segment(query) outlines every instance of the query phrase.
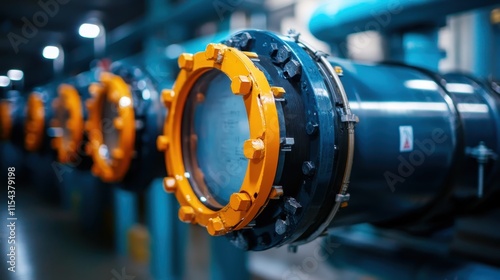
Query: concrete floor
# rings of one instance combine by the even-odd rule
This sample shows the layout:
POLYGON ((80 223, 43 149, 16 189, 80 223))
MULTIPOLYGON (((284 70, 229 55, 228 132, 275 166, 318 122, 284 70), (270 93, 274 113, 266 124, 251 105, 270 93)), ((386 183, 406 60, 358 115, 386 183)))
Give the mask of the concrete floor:
MULTIPOLYGON (((32 190, 22 189, 19 185, 16 191, 16 236, 17 254, 16 273, 7 271, 7 245, 8 230, 6 226, 0 227, 1 260, 0 279, 39 280, 86 280, 90 279, 141 280, 151 279, 147 263, 140 264, 133 262, 128 258, 116 255, 113 248, 112 233, 106 234, 87 232, 83 231, 77 220, 76 215, 70 211, 64 211, 56 204, 48 202, 32 190)), ((248 268, 251 272, 250 280, 299 279, 307 280, 326 279, 369 279, 352 272, 335 270, 327 264, 327 259, 333 257, 337 244, 332 244, 330 254, 320 250, 324 243, 318 241, 300 247, 298 253, 290 255, 285 248, 272 249, 265 252, 250 252, 248 256, 248 268)), ((209 237, 205 230, 193 225, 190 229, 186 260, 184 279, 209 279, 210 264, 209 237)), ((7 211, 2 210, 0 220, 5 223, 7 219, 7 211)), ((5 206, 5 197, 2 197, 0 205, 5 206)))
MULTIPOLYGON (((112 241, 108 238, 97 238, 89 233, 83 233, 71 211, 63 211, 55 205, 46 202, 40 198, 31 190, 23 190, 19 185, 16 191, 16 236, 17 254, 16 273, 7 270, 7 239, 8 233, 5 226, 0 227, 1 261, 0 279, 39 280, 65 280, 72 279, 77 280, 100 279, 133 280, 122 275, 136 276, 136 279, 148 279, 148 269, 146 264, 133 263, 125 258, 114 254, 112 241)), ((2 209, 1 218, 2 224, 7 220, 6 212, 2 209)), ((2 207, 7 204, 2 199, 2 207)))

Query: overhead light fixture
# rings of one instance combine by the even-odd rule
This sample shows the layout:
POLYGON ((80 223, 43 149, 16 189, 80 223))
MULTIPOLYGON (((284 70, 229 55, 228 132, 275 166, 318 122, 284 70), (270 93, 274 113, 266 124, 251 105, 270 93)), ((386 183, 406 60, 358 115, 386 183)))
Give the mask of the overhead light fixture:
POLYGON ((16 69, 12 69, 7 72, 7 74, 8 78, 13 81, 19 81, 23 79, 24 75, 23 71, 16 69))
POLYGON ((58 58, 60 53, 60 49, 58 47, 54 46, 46 46, 43 50, 43 57, 47 59, 54 59, 58 58))
POLYGON ((101 29, 99 25, 90 23, 83 23, 79 28, 79 35, 85 38, 94 38, 98 37, 101 32, 101 29))
POLYGON ((4 75, 0 76, 0 87, 5 87, 9 86, 10 82, 10 79, 6 76, 2 76, 4 75))

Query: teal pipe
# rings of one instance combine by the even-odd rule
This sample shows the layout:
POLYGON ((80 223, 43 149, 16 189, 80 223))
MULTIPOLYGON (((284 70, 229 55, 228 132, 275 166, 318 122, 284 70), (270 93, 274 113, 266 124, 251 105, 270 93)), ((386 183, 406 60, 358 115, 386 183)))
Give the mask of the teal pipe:
POLYGON ((461 12, 498 4, 497 0, 456 1, 450 0, 408 0, 404 1, 400 0, 350 0, 346 1, 326 1, 319 6, 313 14, 309 23, 309 27, 313 35, 322 41, 333 42, 344 40, 350 34, 373 30, 378 31, 392 31, 419 25, 429 25, 440 24, 445 16, 461 12))

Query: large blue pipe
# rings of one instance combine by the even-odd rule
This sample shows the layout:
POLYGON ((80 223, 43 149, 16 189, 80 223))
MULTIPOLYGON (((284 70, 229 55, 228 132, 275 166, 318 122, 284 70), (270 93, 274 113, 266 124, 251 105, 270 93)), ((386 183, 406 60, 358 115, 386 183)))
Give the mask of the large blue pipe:
POLYGON ((379 31, 388 31, 423 25, 441 24, 445 16, 465 11, 498 4, 498 0, 452 1, 454 0, 408 0, 404 1, 400 0, 350 0, 346 1, 326 1, 320 5, 311 18, 309 25, 311 31, 318 39, 330 42, 337 42, 344 39, 347 35, 364 31, 374 30, 379 31))

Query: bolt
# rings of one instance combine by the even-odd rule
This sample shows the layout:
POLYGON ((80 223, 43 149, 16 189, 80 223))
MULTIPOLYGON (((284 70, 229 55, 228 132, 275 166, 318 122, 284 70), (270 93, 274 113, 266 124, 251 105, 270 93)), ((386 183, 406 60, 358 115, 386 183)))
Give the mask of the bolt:
POLYGON ((124 152, 123 150, 119 148, 116 148, 112 150, 112 158, 118 160, 123 159, 124 157, 124 152))
POLYGON ((169 193, 175 192, 175 191, 177 187, 176 179, 172 177, 165 177, 163 181, 163 186, 165 191, 169 193))
POLYGON ((286 63, 284 67, 284 71, 285 75, 289 78, 293 78, 300 77, 301 73, 301 66, 299 62, 293 59, 286 63))
POLYGON ((301 204, 298 202, 297 202, 295 198, 290 197, 288 198, 287 198, 284 205, 285 211, 293 215, 297 214, 300 208, 302 208, 301 204))
POLYGON ((158 137, 156 142, 157 146, 157 150, 161 152, 165 152, 168 148, 169 143, 168 138, 167 136, 161 135, 159 136, 158 137))
POLYGON ((278 219, 275 224, 275 231, 278 235, 282 235, 286 232, 287 226, 287 222, 281 219, 278 219))
POLYGON ((178 212, 178 216, 181 221, 186 223, 190 223, 194 220, 195 216, 195 212, 193 208, 189 206, 181 206, 178 212))
POLYGON ((175 96, 175 94, 173 90, 169 89, 163 89, 161 93, 161 98, 163 102, 165 107, 170 107, 171 103, 172 103, 175 96))
POLYGON ((246 76, 241 75, 233 78, 231 84, 231 88, 233 93, 237 95, 246 95, 250 93, 252 88, 252 80, 250 80, 250 78, 246 76))
POLYGON ((276 54, 277 56, 278 50, 278 44, 276 43, 272 43, 271 42, 270 47, 269 53, 272 58, 275 58, 276 54))
POLYGON ((223 235, 225 232, 225 227, 220 217, 217 217, 209 219, 207 226, 207 230, 210 235, 214 236, 223 235))
POLYGON ((308 122, 306 125, 306 132, 308 135, 312 135, 316 134, 316 133, 318 129, 318 124, 314 122, 308 122))
POLYGON ((284 192, 283 191, 283 187, 281 186, 273 186, 270 194, 269 199, 278 199, 282 196, 284 192))
POLYGON ((240 33, 236 41, 235 47, 241 50, 247 50, 250 48, 250 44, 253 40, 252 36, 247 32, 240 33))
POLYGON ((264 150, 265 146, 263 141, 260 139, 249 139, 244 142, 243 149, 244 154, 246 158, 251 159, 261 159, 264 155, 264 150))
POLYGON ((104 90, 103 86, 99 83, 92 83, 89 87, 89 91, 92 96, 95 96, 103 93, 104 91, 104 90))
POLYGON ((183 53, 179 56, 178 61, 178 65, 180 69, 183 69, 187 71, 191 71, 193 67, 194 64, 193 55, 188 53, 183 53))
POLYGON ((220 56, 222 56, 225 48, 225 46, 218 44, 217 44, 212 43, 207 45, 205 53, 207 59, 211 60, 215 60, 220 63, 220 56))
POLYGON ((230 205, 233 210, 238 211, 245 211, 249 209, 251 205, 252 201, 250 196, 246 193, 233 193, 230 198, 230 205))
POLYGON ((285 94, 285 92, 284 88, 280 87, 271 87, 271 90, 275 98, 283 98, 285 94))
POLYGON ((274 61, 279 64, 285 63, 285 62, 289 60, 291 52, 290 51, 286 46, 283 46, 279 47, 277 52, 274 58, 274 61))
POLYGON ((124 125, 123 120, 121 117, 117 117, 113 119, 113 124, 115 128, 115 129, 119 130, 123 129, 124 125))
POLYGON ((302 170, 303 174, 307 176, 313 176, 315 174, 316 170, 315 164, 311 161, 305 161, 304 163, 303 161, 302 170))

